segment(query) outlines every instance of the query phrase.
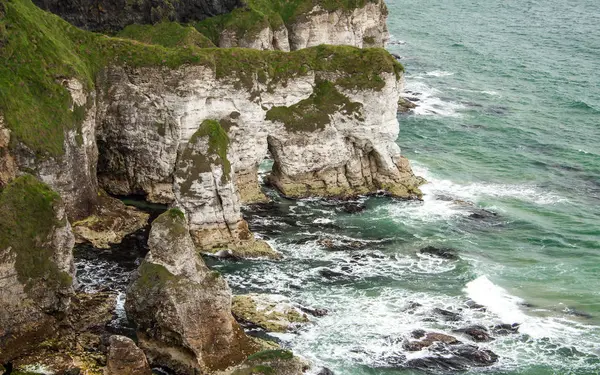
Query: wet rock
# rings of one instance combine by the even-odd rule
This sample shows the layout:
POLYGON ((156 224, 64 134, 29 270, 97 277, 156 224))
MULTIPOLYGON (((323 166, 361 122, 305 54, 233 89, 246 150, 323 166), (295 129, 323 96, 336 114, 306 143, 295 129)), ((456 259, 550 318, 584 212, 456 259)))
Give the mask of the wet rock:
POLYGON ((335 251, 340 251, 355 250, 363 248, 365 245, 365 243, 358 241, 353 241, 342 239, 321 238, 317 242, 318 244, 324 247, 328 250, 335 251))
POLYGON ((585 312, 580 311, 572 308, 567 307, 562 311, 569 315, 573 316, 578 317, 589 319, 593 318, 593 316, 592 315, 585 312))
POLYGON ((347 275, 341 272, 334 271, 328 268, 323 268, 319 270, 319 274, 323 277, 329 279, 339 278, 344 277, 347 275))
POLYGON ((347 213, 352 214, 354 214, 362 212, 367 208, 365 204, 361 202, 347 202, 342 205, 342 210, 347 213))
POLYGON ((411 337, 417 339, 424 337, 425 337, 426 333, 426 331, 422 329, 418 329, 411 332, 411 337))
POLYGON ((447 310, 439 308, 434 308, 433 311, 434 314, 440 316, 443 320, 448 321, 457 321, 461 320, 461 314, 457 313, 447 310))
POLYGON ((203 373, 223 369, 241 362, 259 348, 244 333, 231 314, 231 292, 226 282, 218 272, 210 271, 197 254, 183 213, 176 209, 172 209, 159 216, 153 223, 148 242, 150 251, 136 272, 128 289, 125 307, 129 318, 135 322, 140 346, 153 366, 163 366, 182 374, 203 373))
POLYGON ((315 317, 322 317, 328 315, 329 311, 327 309, 317 308, 312 308, 298 305, 297 308, 298 308, 303 312, 307 314, 311 315, 315 317))
POLYGON ((82 220, 73 223, 73 230, 77 243, 90 242, 95 248, 106 249, 110 248, 112 244, 120 244, 126 235, 136 232, 148 224, 149 214, 141 211, 131 206, 127 206, 117 199, 111 197, 102 191, 98 197, 97 203, 95 207, 92 215, 82 220))
POLYGON ((477 346, 460 344, 456 345, 451 345, 437 344, 429 348, 430 355, 410 360, 406 362, 405 367, 417 369, 429 372, 432 371, 459 371, 466 370, 472 367, 483 367, 492 365, 497 361, 498 356, 490 350, 477 348, 477 346))
POLYGON ((398 112, 403 113, 408 112, 413 109, 417 107, 417 106, 414 102, 414 101, 418 101, 418 98, 411 98, 417 100, 411 100, 407 98, 401 97, 400 97, 398 101, 398 112))
POLYGON ((285 297, 277 295, 259 294, 247 294, 233 296, 232 307, 232 313, 239 321, 248 322, 270 332, 284 332, 292 330, 299 324, 308 323, 309 320, 305 313, 291 304, 285 297))
POLYGON ((294 356, 291 351, 279 349, 270 349, 259 352, 248 357, 246 361, 240 365, 217 374, 218 375, 248 375, 259 374, 294 375, 300 375, 305 373, 309 368, 309 364, 294 356))
POLYGON ((437 257, 440 258, 450 260, 456 260, 460 259, 457 254, 456 250, 448 248, 438 248, 431 246, 427 246, 427 247, 420 249, 418 253, 437 257))
POLYGON ((520 324, 516 323, 512 323, 514 324, 502 324, 496 325, 492 328, 492 332, 495 334, 500 335, 506 335, 518 333, 519 328, 520 324))
POLYGON ((470 309, 485 311, 486 309, 484 305, 479 304, 472 300, 469 300, 465 302, 465 305, 470 309))
MULTIPOLYGON (((408 341, 403 344, 404 349, 408 351, 418 351, 423 349, 429 347, 435 343, 441 343, 453 345, 454 344, 458 344, 461 342, 459 340, 452 336, 441 333, 429 332, 431 333, 426 333, 424 337, 417 341, 408 341)), ((422 333, 420 329, 416 331, 413 331, 413 333, 420 334, 422 333)))
POLYGON ((212 255, 217 258, 222 259, 234 261, 238 261, 242 259, 241 257, 237 256, 234 252, 229 249, 223 249, 225 250, 220 250, 213 254, 212 255))
POLYGON ((110 337, 108 350, 106 367, 104 371, 104 375, 151 375, 152 373, 145 355, 143 351, 129 338, 115 335, 110 337))
POLYGON ((317 375, 335 375, 334 372, 327 368, 323 368, 318 371, 320 372, 317 372, 317 375))
POLYGON ((476 326, 471 326, 455 330, 454 332, 462 333, 469 337, 474 341, 479 342, 488 342, 494 340, 494 338, 490 336, 486 328, 482 326, 474 325, 476 326))
POLYGON ((75 269, 72 252, 74 239, 63 202, 59 195, 32 176, 26 175, 15 179, 0 192, 0 363, 7 363, 31 346, 37 344, 55 332, 69 308, 74 291, 75 269))
POLYGON ((498 214, 494 212, 487 210, 482 209, 469 215, 470 218, 475 219, 480 219, 482 220, 497 217, 498 214))

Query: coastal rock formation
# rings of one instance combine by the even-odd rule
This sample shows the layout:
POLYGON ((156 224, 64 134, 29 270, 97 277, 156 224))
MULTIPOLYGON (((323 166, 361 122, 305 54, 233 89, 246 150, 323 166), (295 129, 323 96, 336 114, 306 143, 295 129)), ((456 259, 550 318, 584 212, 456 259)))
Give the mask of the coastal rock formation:
POLYGON ((104 371, 104 375, 150 375, 153 374, 143 351, 137 347, 132 339, 122 336, 115 336, 110 336, 107 357, 107 363, 104 371))
POLYGON ((56 328, 56 324, 68 310, 72 293, 75 274, 72 252, 74 240, 64 207, 59 195, 30 175, 25 175, 8 184, 0 194, 0 276, 0 300, 2 304, 0 311, 0 363, 7 363, 24 348, 51 334, 56 328))
POLYGON ((181 374, 193 374, 222 369, 241 362, 250 354, 257 350, 254 343, 247 338, 231 314, 231 293, 225 280, 216 272, 211 272, 196 253, 183 213, 176 209, 171 209, 157 218, 153 223, 148 243, 150 251, 134 276, 127 293, 126 310, 129 317, 136 323, 140 347, 146 354, 151 364, 165 366, 181 374))
POLYGON ((180 0, 176 1, 164 0, 138 0, 134 1, 122 0, 108 0, 104 1, 84 0, 34 0, 34 3, 43 9, 48 10, 60 16, 72 24, 85 29, 95 31, 114 32, 122 29, 129 24, 138 23, 144 24, 165 21, 187 22, 229 12, 242 4, 239 0, 221 0, 217 1, 195 0, 180 0))
POLYGON ((246 361, 240 365, 226 370, 222 372, 219 372, 215 375, 241 375, 264 374, 291 375, 300 375, 305 373, 310 367, 306 362, 295 356, 289 350, 273 349, 269 349, 254 354, 248 357, 246 361))
POLYGON ((307 315, 280 296, 275 295, 253 294, 233 296, 232 312, 238 321, 256 326, 268 331, 275 332, 285 332, 291 330, 297 325, 310 322, 307 315))
MULTIPOLYGON (((186 211, 194 239, 199 248, 209 250, 226 246, 242 249, 257 247, 258 255, 268 252, 268 248, 254 240, 241 216, 240 203, 258 201, 262 195, 258 183, 257 167, 270 150, 275 162, 270 181, 287 196, 302 197, 311 195, 343 197, 384 190, 395 196, 407 198, 420 196, 419 185, 395 141, 398 135, 396 114, 397 98, 401 89, 401 73, 393 70, 393 59, 389 57, 389 65, 367 73, 363 83, 357 75, 352 82, 343 72, 331 72, 333 65, 359 63, 362 58, 379 52, 354 52, 356 57, 344 56, 330 47, 320 47, 291 56, 270 55, 272 61, 265 63, 277 65, 281 59, 306 61, 302 69, 313 63, 304 59, 303 53, 331 61, 332 68, 315 66, 301 75, 292 74, 288 77, 269 77, 264 65, 253 72, 250 66, 236 77, 220 77, 220 71, 206 66, 185 66, 175 70, 156 68, 129 69, 114 67, 105 70, 101 78, 102 94, 98 96, 98 142, 100 153, 98 176, 100 185, 110 193, 120 195, 143 194, 151 201, 175 204, 186 211)), ((253 58, 264 61, 259 52, 226 51, 220 60, 226 64, 225 55, 240 59, 253 58)))

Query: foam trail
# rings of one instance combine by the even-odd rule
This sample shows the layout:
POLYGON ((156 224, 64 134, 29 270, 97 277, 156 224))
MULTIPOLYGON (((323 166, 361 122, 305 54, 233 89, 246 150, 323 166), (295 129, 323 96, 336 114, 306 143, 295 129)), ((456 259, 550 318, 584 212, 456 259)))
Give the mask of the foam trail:
POLYGON ((524 323, 527 319, 526 315, 520 310, 519 305, 524 302, 521 298, 511 295, 504 289, 494 284, 485 276, 481 276, 476 279, 466 284, 465 291, 468 297, 479 304, 484 305, 491 312, 497 315, 503 322, 510 323, 524 323))

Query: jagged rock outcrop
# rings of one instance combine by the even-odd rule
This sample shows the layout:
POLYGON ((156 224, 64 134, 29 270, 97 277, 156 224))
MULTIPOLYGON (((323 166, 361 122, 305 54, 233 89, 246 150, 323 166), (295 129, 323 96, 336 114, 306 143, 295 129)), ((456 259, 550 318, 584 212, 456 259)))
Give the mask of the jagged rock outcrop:
POLYGON ((291 375, 300 375, 305 373, 310 367, 307 362, 293 355, 293 353, 287 350, 277 349, 269 349, 254 354, 248 357, 245 362, 237 366, 215 374, 216 375, 241 375, 264 374, 291 375))
POLYGON ((247 294, 233 296, 232 311, 238 321, 256 326, 271 332, 285 332, 299 325, 304 324, 309 322, 307 315, 298 308, 294 306, 282 296, 262 294, 247 294))
POLYGON ((152 373, 144 352, 138 348, 134 341, 127 337, 114 335, 109 338, 109 346, 107 356, 107 363, 104 371, 104 375, 151 375, 152 373))
POLYGON ((16 177, 17 171, 17 167, 15 161, 13 157, 10 153, 9 148, 11 136, 11 131, 5 127, 3 116, 0 113, 0 188, 7 184, 16 177))
POLYGON ((168 20, 182 22, 188 22, 226 13, 241 5, 240 0, 220 0, 216 1, 198 0, 104 0, 100 1, 90 0, 34 0, 34 3, 43 9, 48 10, 60 16, 72 24, 85 29, 93 31, 115 32, 130 24, 137 23, 146 24, 168 20))
POLYGON ((153 223, 148 243, 151 250, 137 271, 127 292, 126 310, 129 317, 136 323, 140 347, 146 354, 151 364, 165 366, 181 374, 193 374, 222 369, 241 362, 250 354, 257 350, 256 345, 247 338, 231 314, 231 293, 225 280, 216 272, 210 271, 197 254, 192 240, 188 232, 187 224, 182 212, 176 209, 171 209, 157 218, 153 223))
POLYGON ((0 276, 0 354, 0 363, 7 363, 24 348, 53 333, 69 306, 75 275, 72 251, 74 240, 64 207, 59 195, 30 175, 25 175, 8 184, 0 194, 0 276))

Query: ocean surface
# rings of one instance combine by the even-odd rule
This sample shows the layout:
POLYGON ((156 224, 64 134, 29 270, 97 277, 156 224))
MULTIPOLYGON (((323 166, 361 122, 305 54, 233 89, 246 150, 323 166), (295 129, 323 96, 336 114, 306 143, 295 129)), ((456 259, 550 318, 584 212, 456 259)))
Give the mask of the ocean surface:
POLYGON ((330 310, 328 315, 296 333, 277 336, 285 345, 341 375, 422 374, 418 370, 402 369, 402 362, 423 354, 405 353, 401 343, 415 328, 447 333, 474 323, 488 327, 501 323, 520 323, 519 332, 478 345, 499 354, 499 361, 491 368, 471 368, 466 374, 600 374, 600 3, 596 0, 466 0, 426 1, 388 0, 391 39, 388 49, 401 57, 406 70, 406 97, 420 105, 411 113, 399 115, 401 130, 398 142, 418 174, 428 179, 423 202, 406 202, 377 197, 361 200, 368 208, 360 213, 348 214, 340 206, 317 200, 289 201, 274 196, 277 203, 267 211, 248 209, 246 214, 252 227, 287 257, 281 262, 248 262, 215 264, 226 276, 235 292, 259 292, 280 294, 295 302, 330 310), (459 260, 443 259, 418 252, 426 246, 455 249, 459 260), (461 314, 459 321, 444 321, 431 312, 437 307, 461 314), (470 300, 485 306, 485 311, 470 309, 465 304, 470 300), (328 248, 322 239, 332 240, 337 247, 328 248))
MULTIPOLYGON (((399 115, 401 130, 398 142, 417 173, 427 179, 424 201, 404 201, 381 197, 362 198, 350 205, 367 207, 364 211, 351 213, 353 206, 318 199, 290 201, 268 190, 275 203, 265 207, 248 207, 244 212, 252 230, 285 255, 283 261, 206 261, 223 273, 235 293, 271 293, 309 307, 327 309, 329 314, 292 333, 268 335, 303 356, 342 375, 425 374, 406 365, 412 360, 435 354, 426 352, 407 352, 402 344, 416 328, 455 335, 465 342, 495 352, 500 358, 492 367, 470 368, 460 374, 592 375, 600 373, 600 3, 596 0, 461 0, 427 1, 389 0, 390 52, 399 55, 406 69, 406 98, 419 105, 413 112, 399 115), (518 332, 505 335, 491 333, 496 340, 478 344, 452 331, 472 325, 487 326, 520 323, 518 332), (420 251, 428 246, 446 250, 455 256, 448 259, 420 251), (450 320, 435 308, 456 314, 450 320)), ((78 265, 83 290, 93 290, 98 283, 123 292, 128 280, 128 270, 134 268, 135 254, 127 261, 88 259, 79 252, 78 265)), ((120 320, 124 320, 122 292, 119 302, 120 320)), ((271 166, 266 162, 261 171, 266 174, 271 166)))

